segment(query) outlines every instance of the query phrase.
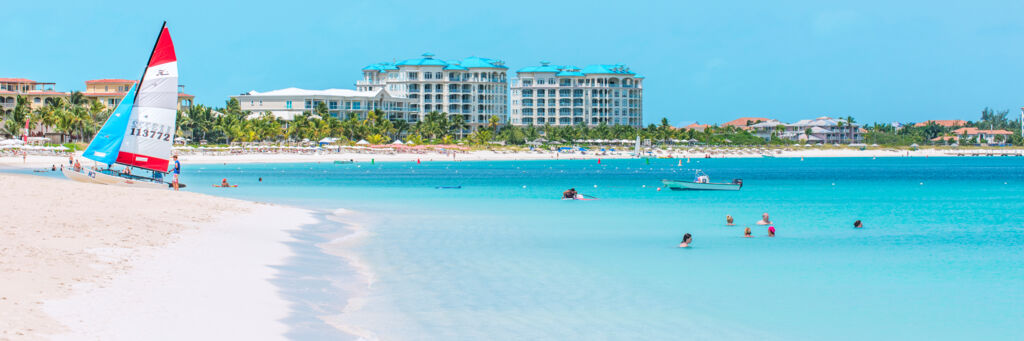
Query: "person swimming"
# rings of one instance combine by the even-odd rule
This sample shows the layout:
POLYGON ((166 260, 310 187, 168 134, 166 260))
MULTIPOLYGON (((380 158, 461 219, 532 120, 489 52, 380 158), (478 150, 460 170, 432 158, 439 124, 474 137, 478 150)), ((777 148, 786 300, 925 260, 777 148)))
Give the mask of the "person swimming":
POLYGON ((570 188, 570 189, 563 192, 563 199, 576 199, 578 194, 576 190, 574 188, 570 188))
POLYGON ((734 224, 734 220, 732 216, 731 215, 727 215, 726 219, 727 221, 727 226, 733 226, 734 224))
POLYGON ((684 248, 689 247, 692 242, 692 236, 690 233, 686 233, 683 237, 682 241, 679 245, 680 248, 684 248))
POLYGON ((775 230, 774 226, 769 226, 768 233, 769 231, 769 237, 774 237, 775 235, 775 230))
POLYGON ((769 214, 767 213, 763 213, 761 221, 758 221, 757 224, 760 225, 771 225, 772 223, 769 217, 769 214))
POLYGON ((856 228, 863 228, 861 220, 856 220, 853 225, 855 229, 856 228))
POLYGON ((749 238, 753 237, 751 229, 748 226, 745 230, 744 235, 745 238, 749 238))

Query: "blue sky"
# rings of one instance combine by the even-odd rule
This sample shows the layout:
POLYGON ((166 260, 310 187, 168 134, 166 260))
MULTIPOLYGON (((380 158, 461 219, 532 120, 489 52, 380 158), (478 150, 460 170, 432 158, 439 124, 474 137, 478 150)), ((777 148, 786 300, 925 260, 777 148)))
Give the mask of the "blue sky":
POLYGON ((742 116, 772 117, 787 121, 826 115, 855 117, 859 122, 919 121, 929 119, 977 119, 982 108, 1009 109, 1016 115, 1024 100, 1024 1, 871 1, 683 1, 568 1, 409 2, 391 1, 256 1, 234 2, 200 1, 96 3, 77 1, 17 2, 4 4, 4 20, 0 20, 0 77, 21 77, 57 83, 58 90, 81 90, 88 78, 139 78, 161 21, 167 19, 177 49, 181 79, 200 104, 221 106, 228 96, 255 89, 262 91, 293 86, 305 88, 353 88, 362 67, 371 63, 412 58, 429 51, 446 60, 475 56, 503 59, 512 70, 547 60, 557 64, 623 63, 646 77, 644 98, 646 124, 668 117, 673 124, 723 122, 742 116))

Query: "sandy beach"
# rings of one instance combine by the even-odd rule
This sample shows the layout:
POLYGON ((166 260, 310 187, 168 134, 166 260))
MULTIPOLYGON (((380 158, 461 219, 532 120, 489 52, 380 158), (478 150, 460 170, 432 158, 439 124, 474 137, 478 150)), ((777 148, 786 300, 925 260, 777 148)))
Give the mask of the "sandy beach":
POLYGON ((0 271, 4 272, 3 289, 0 293, 0 340, 111 340, 228 338, 243 339, 283 339, 286 326, 279 321, 289 313, 287 303, 268 280, 276 273, 270 266, 281 263, 291 254, 283 242, 290 240, 288 231, 315 220, 309 211, 182 192, 101 186, 25 175, 0 174, 0 217, 0 271))

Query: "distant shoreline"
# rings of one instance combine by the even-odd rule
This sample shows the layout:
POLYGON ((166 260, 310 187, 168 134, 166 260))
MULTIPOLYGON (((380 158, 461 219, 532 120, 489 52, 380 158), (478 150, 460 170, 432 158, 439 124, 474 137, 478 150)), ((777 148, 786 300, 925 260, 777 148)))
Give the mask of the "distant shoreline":
MULTIPOLYGON (((333 152, 313 153, 229 153, 225 152, 181 153, 179 158, 183 164, 209 164, 226 163, 237 164, 260 163, 318 163, 340 161, 352 161, 361 163, 376 162, 423 162, 446 161, 507 161, 627 159, 637 158, 625 151, 607 152, 578 152, 567 153, 548 151, 516 151, 499 150, 478 150, 448 154, 436 152, 410 153, 380 153, 333 152)), ((662 150, 641 158, 701 159, 706 157, 715 158, 828 158, 860 157, 865 158, 890 157, 935 157, 1024 156, 1024 148, 919 149, 913 150, 876 148, 872 149, 799 147, 764 149, 746 148, 710 147, 671 151, 662 150)), ((67 155, 29 155, 24 163, 20 156, 0 156, 0 167, 41 169, 53 166, 67 165, 67 155)), ((83 165, 91 166, 93 162, 83 159, 83 165)))

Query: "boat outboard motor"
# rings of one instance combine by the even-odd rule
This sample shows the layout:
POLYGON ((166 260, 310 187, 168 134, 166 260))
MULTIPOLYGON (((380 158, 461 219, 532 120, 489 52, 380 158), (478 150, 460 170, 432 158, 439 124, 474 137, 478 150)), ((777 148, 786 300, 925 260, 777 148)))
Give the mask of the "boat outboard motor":
POLYGON ((737 184, 742 186, 743 182, 743 180, 741 179, 734 179, 733 182, 733 184, 737 184))

